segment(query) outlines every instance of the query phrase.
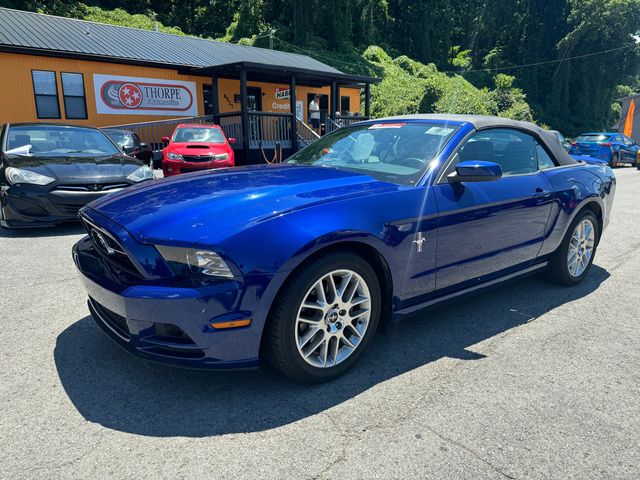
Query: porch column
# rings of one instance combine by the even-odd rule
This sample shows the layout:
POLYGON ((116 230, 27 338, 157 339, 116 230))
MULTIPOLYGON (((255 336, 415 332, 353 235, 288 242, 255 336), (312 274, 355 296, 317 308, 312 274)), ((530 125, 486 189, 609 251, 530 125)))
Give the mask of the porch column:
POLYGON ((242 69, 240 73, 240 94, 241 100, 240 104, 241 110, 241 117, 242 135, 243 149, 245 157, 245 162, 248 162, 249 156, 249 137, 250 139, 249 130, 248 99, 247 86, 247 75, 246 70, 242 69))
POLYGON ((291 130, 290 134, 291 138, 291 147, 293 152, 297 152, 298 150, 297 130, 296 103, 296 78, 293 74, 290 79, 290 100, 291 122, 291 130))
POLYGON ((342 112, 341 105, 341 88, 339 84, 336 84, 335 93, 336 98, 335 103, 335 110, 336 112, 340 112, 341 115, 344 115, 344 112, 342 112))
POLYGON ((368 119, 370 116, 370 84, 368 83, 366 84, 365 85, 365 115, 368 119))
POLYGON ((337 86, 335 80, 331 85, 330 107, 330 117, 335 120, 336 106, 337 105, 336 100, 336 96, 337 86))
POLYGON ((219 114, 219 102, 218 77, 216 73, 212 71, 211 78, 212 82, 211 93, 211 97, 212 107, 213 111, 214 123, 219 125, 220 121, 219 114))

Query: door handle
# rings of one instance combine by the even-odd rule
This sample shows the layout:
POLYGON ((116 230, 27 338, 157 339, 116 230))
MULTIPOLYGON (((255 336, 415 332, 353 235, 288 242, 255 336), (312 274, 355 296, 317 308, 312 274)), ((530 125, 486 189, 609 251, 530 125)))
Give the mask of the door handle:
POLYGON ((546 198, 551 196, 552 192, 549 190, 545 190, 541 188, 536 188, 535 192, 533 195, 534 198, 546 198))

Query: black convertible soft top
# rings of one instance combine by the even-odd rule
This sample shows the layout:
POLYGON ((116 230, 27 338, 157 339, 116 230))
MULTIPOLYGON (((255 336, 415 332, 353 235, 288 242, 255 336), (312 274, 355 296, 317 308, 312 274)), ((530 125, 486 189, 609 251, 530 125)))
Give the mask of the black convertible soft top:
POLYGON ((528 132, 537 137, 543 142, 548 151, 552 153, 557 160, 559 165, 574 165, 580 163, 569 155, 559 142, 555 134, 532 123, 494 116, 474 115, 442 114, 417 114, 413 115, 409 115, 389 117, 382 119, 395 121, 402 120, 436 120, 444 122, 459 122, 470 123, 477 130, 481 130, 489 128, 511 128, 528 132))

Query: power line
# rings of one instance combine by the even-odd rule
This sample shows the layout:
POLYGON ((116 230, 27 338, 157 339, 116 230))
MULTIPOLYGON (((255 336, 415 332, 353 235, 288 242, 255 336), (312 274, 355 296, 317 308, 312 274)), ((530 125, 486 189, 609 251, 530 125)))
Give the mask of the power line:
POLYGON ((308 55, 313 56, 340 63, 353 66, 360 67, 366 67, 367 65, 363 63, 357 64, 358 63, 349 62, 338 59, 334 57, 330 57, 322 55, 312 51, 304 49, 288 42, 284 40, 279 37, 274 36, 274 40, 275 39, 295 49, 308 55))
MULTIPOLYGON (((518 69, 547 65, 573 60, 587 58, 595 56, 637 47, 637 45, 633 44, 594 52, 557 59, 510 66, 465 70, 439 70, 440 73, 465 75, 467 73, 504 71, 518 69)), ((358 64, 341 60, 334 57, 325 56, 309 50, 304 49, 285 41, 278 37, 273 37, 291 47, 309 55, 348 65, 360 67, 366 67, 366 64, 358 64)))
POLYGON ((501 71, 524 68, 538 66, 546 65, 590 57, 636 47, 638 45, 628 45, 626 46, 613 48, 591 53, 573 56, 571 57, 564 57, 560 59, 551 60, 511 66, 490 68, 466 70, 464 71, 440 71, 443 73, 455 73, 459 74, 475 72, 484 72, 501 71))

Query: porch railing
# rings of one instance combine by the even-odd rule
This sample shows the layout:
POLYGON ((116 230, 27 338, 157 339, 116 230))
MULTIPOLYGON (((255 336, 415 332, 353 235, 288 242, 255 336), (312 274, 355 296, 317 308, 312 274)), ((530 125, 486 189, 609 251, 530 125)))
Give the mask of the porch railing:
MULTIPOLYGON (((249 130, 247 137, 249 144, 249 149, 274 149, 278 143, 284 149, 292 149, 291 126, 294 117, 291 113, 248 112, 249 130)), ((142 142, 149 144, 153 150, 161 150, 164 146, 161 137, 170 136, 177 125, 183 123, 214 124, 214 116, 201 116, 198 117, 177 118, 166 120, 118 125, 104 128, 114 128, 130 130, 138 135, 142 142)), ((234 150, 244 148, 243 142, 242 119, 241 113, 237 111, 218 114, 219 124, 228 138, 235 138, 236 142, 233 146, 234 150)), ((302 148, 316 141, 320 136, 302 120, 295 118, 296 124, 298 148, 302 148)), ((343 126, 368 119, 361 116, 340 116, 334 120, 326 117, 325 128, 327 134, 343 126)))
MULTIPOLYGON (((249 120, 249 125, 248 140, 250 149, 259 149, 261 145, 263 149, 274 149, 278 142, 284 150, 292 147, 291 137, 291 121, 292 115, 287 113, 251 112, 248 114, 249 120)), ((236 143, 233 148, 241 149, 244 147, 243 142, 241 116, 240 112, 231 112, 218 115, 220 118, 220 126, 228 137, 232 137, 236 139, 236 143)))
POLYGON ((118 125, 103 128, 125 129, 133 132, 137 134, 141 141, 150 145, 153 150, 160 150, 165 147, 160 138, 167 136, 171 136, 176 126, 182 123, 213 124, 214 120, 213 116, 202 116, 200 117, 174 118, 174 119, 118 125))
POLYGON ((232 112, 228 113, 219 114, 219 124, 227 137, 228 138, 233 138, 237 141, 232 147, 241 149, 243 146, 242 142, 243 140, 242 133, 241 116, 240 112, 232 112))
POLYGON ((358 122, 364 121, 370 118, 363 116, 335 116, 335 120, 330 117, 327 117, 325 123, 325 133, 330 133, 335 130, 339 128, 344 126, 348 126, 358 122))
POLYGON ((261 145, 263 149, 275 149, 278 142, 284 150, 292 147, 291 136, 291 123, 292 115, 287 113, 250 112, 249 115, 249 147, 252 149, 258 149, 261 145))
POLYGON ((297 125, 298 145, 300 149, 314 142, 321 136, 304 122, 298 118, 296 118, 297 125))

